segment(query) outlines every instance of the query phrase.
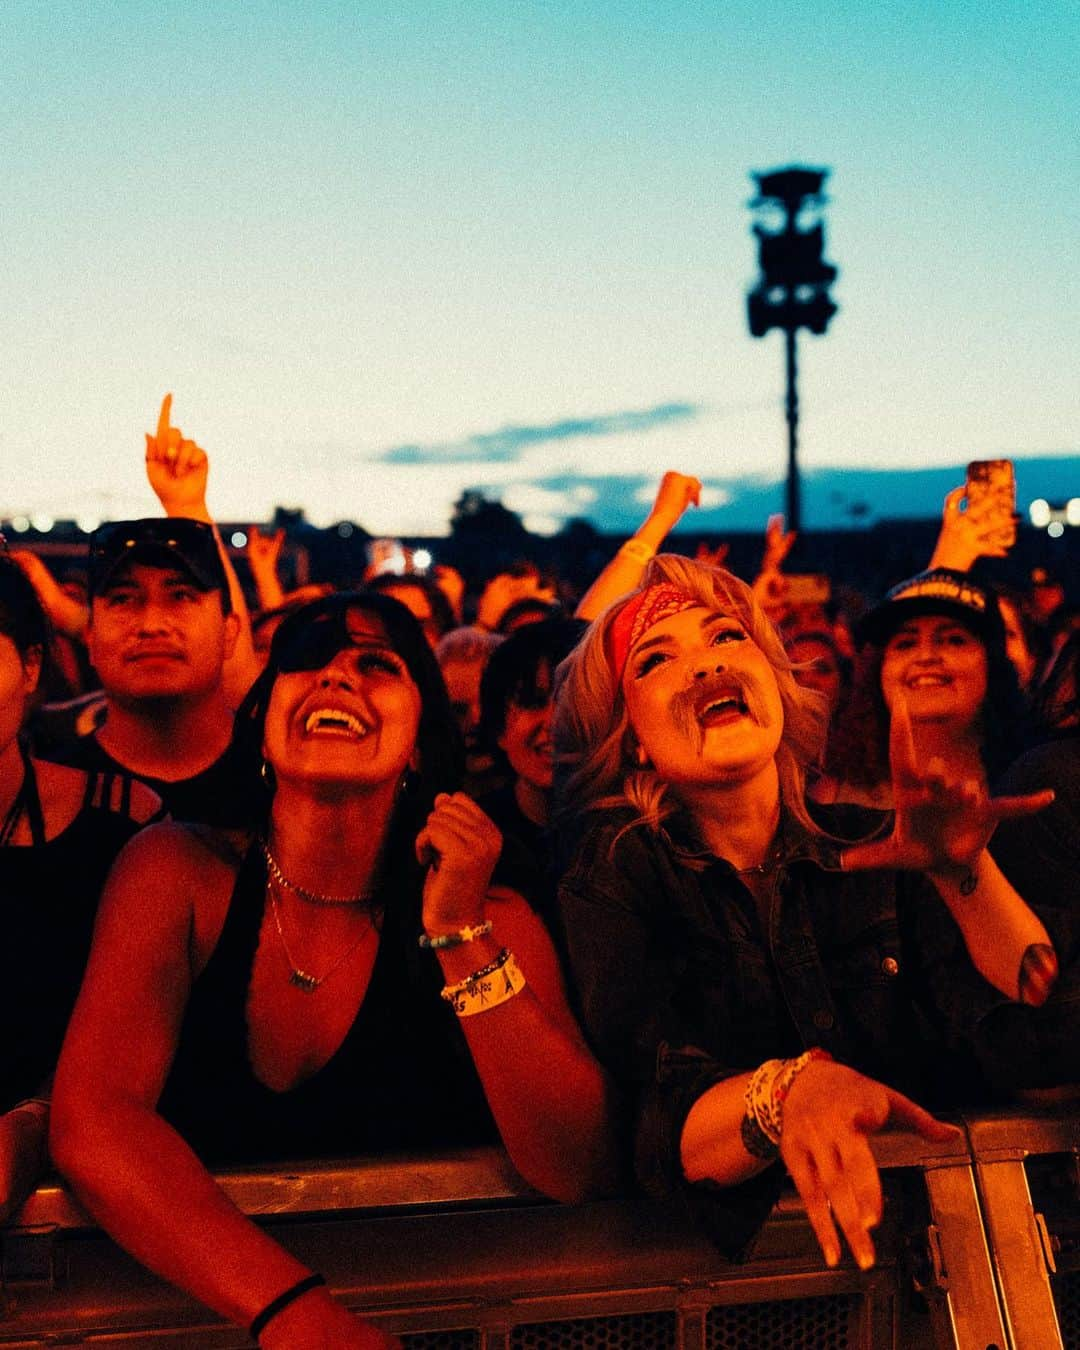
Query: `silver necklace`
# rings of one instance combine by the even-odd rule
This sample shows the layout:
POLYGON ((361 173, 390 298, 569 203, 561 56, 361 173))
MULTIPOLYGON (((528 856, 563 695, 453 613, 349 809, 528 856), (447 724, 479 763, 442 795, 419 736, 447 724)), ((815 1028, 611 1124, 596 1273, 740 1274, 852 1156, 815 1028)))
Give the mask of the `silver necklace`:
POLYGON ((375 894, 375 888, 369 887, 355 894, 342 896, 319 893, 307 889, 286 877, 270 849, 267 841, 260 839, 259 844, 264 856, 269 874, 278 886, 291 892, 307 903, 319 905, 349 905, 369 902, 375 894))
POLYGON ((368 929, 364 929, 356 940, 344 951, 322 975, 316 976, 299 966, 289 950, 280 915, 277 895, 271 878, 267 879, 266 894, 270 901, 276 928, 284 956, 289 967, 289 983, 307 994, 316 992, 326 980, 348 960, 367 937, 368 929))

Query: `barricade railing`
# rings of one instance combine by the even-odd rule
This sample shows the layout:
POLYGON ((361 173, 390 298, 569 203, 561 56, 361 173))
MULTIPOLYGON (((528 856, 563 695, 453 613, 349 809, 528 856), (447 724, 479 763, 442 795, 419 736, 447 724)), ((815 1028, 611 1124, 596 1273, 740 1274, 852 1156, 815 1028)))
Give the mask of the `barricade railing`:
MULTIPOLYGON (((849 1261, 826 1268, 796 1194, 785 1193, 747 1261, 730 1264, 675 1210, 624 1197, 568 1207, 548 1202, 524 1185, 499 1149, 219 1172, 226 1194, 306 1263, 324 1273, 336 1297, 402 1336, 410 1350, 889 1350, 1079 1350, 1073 1276, 1080 1268, 1077 1178, 1080 1124, 1074 1112, 1061 1108, 964 1116, 964 1134, 942 1149, 905 1133, 885 1133, 873 1141, 888 1195, 885 1220, 875 1236, 879 1257, 876 1268, 862 1273, 849 1261)), ((249 1339, 141 1268, 92 1225, 60 1182, 40 1186, 1 1236, 0 1346, 172 1347, 176 1350, 239 1350, 249 1339)))

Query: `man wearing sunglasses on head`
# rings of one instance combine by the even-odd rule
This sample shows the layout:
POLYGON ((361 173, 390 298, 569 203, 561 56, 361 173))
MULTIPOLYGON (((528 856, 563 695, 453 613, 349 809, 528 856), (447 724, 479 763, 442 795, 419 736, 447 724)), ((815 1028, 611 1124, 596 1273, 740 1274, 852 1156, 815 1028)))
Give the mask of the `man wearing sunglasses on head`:
POLYGON ((48 746, 49 757, 76 767, 123 772, 152 785, 173 817, 220 825, 233 824, 243 796, 229 750, 233 719, 223 687, 223 669, 237 639, 237 619, 231 608, 228 582, 211 525, 181 516, 109 522, 91 535, 87 574, 90 602, 87 648, 104 690, 103 718, 65 744, 48 746))

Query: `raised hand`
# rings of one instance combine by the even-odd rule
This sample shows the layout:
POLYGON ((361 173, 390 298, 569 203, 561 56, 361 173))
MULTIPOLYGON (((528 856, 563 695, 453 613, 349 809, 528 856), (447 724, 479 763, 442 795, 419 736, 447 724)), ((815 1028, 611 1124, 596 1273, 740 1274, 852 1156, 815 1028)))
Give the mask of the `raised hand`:
POLYGON ((889 1123, 910 1128, 931 1142, 944 1143, 956 1138, 958 1129, 935 1118, 904 1095, 839 1063, 817 1060, 807 1065, 794 1081, 783 1108, 780 1154, 802 1199, 828 1266, 836 1266, 841 1254, 838 1226, 861 1270, 874 1264, 875 1252, 870 1230, 881 1221, 883 1204, 879 1174, 868 1140, 889 1123))
POLYGON ((842 858, 844 870, 900 869, 947 874, 972 870, 1000 820, 1032 815, 1054 800, 1052 790, 1022 796, 991 798, 984 779, 957 775, 940 757, 932 757, 921 765, 916 754, 909 710, 903 694, 897 695, 892 706, 889 747, 895 816, 890 836, 846 849, 842 858))
POLYGON ((502 837, 497 827, 470 797, 461 792, 452 794, 441 793, 436 796, 433 809, 416 840, 417 860, 430 864, 423 888, 423 927, 429 935, 453 932, 482 921, 485 900, 493 871, 500 854, 502 837))
POLYGON ((730 544, 725 541, 721 541, 710 547, 706 542, 699 542, 694 555, 695 561, 704 565, 717 568, 723 567, 730 552, 730 544))
POLYGON ((670 470, 664 473, 656 495, 652 515, 664 524, 665 532, 677 523, 690 505, 699 506, 702 484, 698 478, 670 470))
POLYGON ((167 515, 188 517, 210 522, 206 501, 208 459, 205 453, 193 440, 185 439, 179 428, 170 425, 172 396, 169 392, 163 399, 155 435, 146 434, 146 469, 149 482, 167 515))
POLYGON ((1005 557, 1015 540, 1016 530, 1014 516, 1003 513, 998 503, 992 498, 968 504, 966 511, 960 508, 968 492, 965 485, 949 491, 944 502, 941 528, 929 566, 946 567, 961 571, 967 571, 979 557, 1005 557))
POLYGON ((761 568, 762 573, 779 571, 792 549, 798 537, 796 532, 785 531, 785 518, 782 513, 769 515, 765 532, 765 548, 761 568))

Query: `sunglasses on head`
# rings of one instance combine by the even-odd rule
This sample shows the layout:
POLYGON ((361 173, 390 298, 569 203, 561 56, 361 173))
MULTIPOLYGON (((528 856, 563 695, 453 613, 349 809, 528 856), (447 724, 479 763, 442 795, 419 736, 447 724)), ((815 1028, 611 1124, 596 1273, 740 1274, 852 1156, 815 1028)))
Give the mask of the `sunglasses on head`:
POLYGON ((192 554, 197 558, 218 559, 217 546, 211 526, 201 521, 178 517, 163 517, 128 521, 108 522, 98 527, 92 534, 90 540, 90 555, 93 560, 103 560, 121 557, 129 550, 139 546, 155 546, 185 555, 192 554))

